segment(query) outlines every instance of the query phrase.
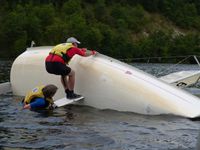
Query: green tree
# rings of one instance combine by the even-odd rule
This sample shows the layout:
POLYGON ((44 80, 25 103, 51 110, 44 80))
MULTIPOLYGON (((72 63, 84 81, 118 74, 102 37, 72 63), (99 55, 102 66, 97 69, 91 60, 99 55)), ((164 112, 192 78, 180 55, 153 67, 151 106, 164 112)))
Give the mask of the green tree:
POLYGON ((156 31, 153 33, 148 37, 146 37, 139 42, 137 46, 138 49, 140 50, 139 57, 154 57, 167 56, 168 52, 169 49, 168 49, 171 37, 170 35, 160 30, 158 31, 156 31))
POLYGON ((177 37, 173 39, 169 48, 170 50, 170 54, 173 55, 190 55, 198 53, 199 50, 200 36, 195 34, 188 34, 184 36, 184 35, 177 36, 177 37))
MULTIPOLYGON (((4 22, 2 28, 3 33, 2 34, 2 42, 1 40, 2 49, 7 50, 9 50, 9 53, 11 57, 18 55, 19 54, 15 51, 19 48, 16 46, 24 47, 22 46, 26 47, 26 42, 27 34, 25 30, 24 29, 25 24, 26 26, 26 22, 24 18, 26 18, 26 16, 23 11, 17 12, 19 11, 13 11, 6 16, 3 21, 4 22), (24 39, 20 41, 22 42, 16 42, 20 40, 18 39, 24 39), (21 45, 24 44, 23 46, 21 45)), ((18 6, 20 10, 21 7, 22 6, 18 6)))

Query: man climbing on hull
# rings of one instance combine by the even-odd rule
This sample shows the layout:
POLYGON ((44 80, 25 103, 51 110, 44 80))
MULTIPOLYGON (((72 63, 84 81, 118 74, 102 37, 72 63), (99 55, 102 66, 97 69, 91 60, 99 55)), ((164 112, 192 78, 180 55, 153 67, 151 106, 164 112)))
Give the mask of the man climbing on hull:
POLYGON ((97 52, 93 50, 89 51, 85 48, 78 48, 78 44, 80 44, 80 43, 76 38, 72 37, 71 37, 67 39, 66 43, 62 43, 57 45, 52 49, 47 57, 46 56, 45 64, 47 72, 51 74, 60 75, 61 77, 61 82, 65 90, 66 96, 69 99, 73 99, 77 98, 82 97, 81 95, 74 93, 75 77, 75 71, 71 69, 68 65, 69 62, 75 54, 85 57, 93 55, 95 55, 97 52))

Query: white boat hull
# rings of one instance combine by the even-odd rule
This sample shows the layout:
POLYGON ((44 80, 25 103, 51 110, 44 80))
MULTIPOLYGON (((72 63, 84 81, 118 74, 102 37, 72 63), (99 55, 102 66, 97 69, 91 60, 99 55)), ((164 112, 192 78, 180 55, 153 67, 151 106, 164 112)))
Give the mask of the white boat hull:
MULTIPOLYGON (((192 118, 200 116, 200 99, 185 91, 164 82, 155 77, 140 70, 134 67, 109 57, 99 54, 97 56, 83 57, 76 55, 70 63, 71 68, 75 69, 76 75, 75 91, 83 95, 85 98, 81 104, 90 106, 101 109, 111 109, 121 111, 135 112, 136 113, 153 115, 164 114, 172 114, 192 118)), ((63 88, 60 82, 60 77, 52 74, 48 74, 45 69, 45 58, 48 54, 51 48, 52 47, 38 47, 26 51, 16 58, 12 66, 10 78, 13 92, 16 95, 25 95, 26 92, 36 86, 43 84, 53 84, 58 85, 59 89, 55 96, 55 100, 65 96, 63 88)))
POLYGON ((160 77, 159 79, 160 79, 168 83, 178 87, 180 88, 184 88, 188 86, 194 85, 195 84, 199 81, 200 77, 200 71, 196 70, 192 70, 188 71, 181 71, 169 74, 165 76, 160 77))

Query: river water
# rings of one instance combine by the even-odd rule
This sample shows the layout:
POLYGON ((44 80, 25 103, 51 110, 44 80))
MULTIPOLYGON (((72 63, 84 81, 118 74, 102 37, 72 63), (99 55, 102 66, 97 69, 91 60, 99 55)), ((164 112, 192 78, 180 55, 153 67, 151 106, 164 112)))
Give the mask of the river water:
MULTIPOLYGON (((135 113, 120 112, 111 110, 101 110, 85 106, 81 106, 71 105, 57 109, 52 112, 35 112, 27 110, 23 110, 20 101, 21 97, 16 97, 10 94, 0 96, 0 149, 11 150, 31 149, 52 150, 64 150, 62 149, 71 150, 191 150, 195 149, 200 126, 200 121, 194 121, 184 118, 175 116, 165 115, 151 116, 135 114, 135 113)), ((170 64, 134 64, 139 68, 157 76, 161 76, 158 74, 166 74, 165 69, 170 68, 170 64)), ((0 66, 0 83, 9 81, 9 73, 12 62, 6 61, 1 61, 0 66)), ((198 67, 194 65, 181 65, 169 70, 171 71, 183 69, 187 70, 194 69, 198 69, 198 67)), ((198 84, 197 86, 189 89, 189 91, 198 96, 200 95, 198 84)))

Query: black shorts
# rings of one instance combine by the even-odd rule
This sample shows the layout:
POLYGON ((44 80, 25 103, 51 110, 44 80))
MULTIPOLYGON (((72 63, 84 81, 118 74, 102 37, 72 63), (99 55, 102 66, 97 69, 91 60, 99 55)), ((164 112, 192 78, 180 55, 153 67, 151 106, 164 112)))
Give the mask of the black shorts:
POLYGON ((45 66, 48 73, 58 75, 64 76, 68 75, 71 71, 71 68, 64 64, 59 62, 45 62, 45 66))

